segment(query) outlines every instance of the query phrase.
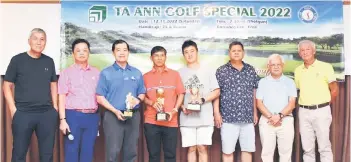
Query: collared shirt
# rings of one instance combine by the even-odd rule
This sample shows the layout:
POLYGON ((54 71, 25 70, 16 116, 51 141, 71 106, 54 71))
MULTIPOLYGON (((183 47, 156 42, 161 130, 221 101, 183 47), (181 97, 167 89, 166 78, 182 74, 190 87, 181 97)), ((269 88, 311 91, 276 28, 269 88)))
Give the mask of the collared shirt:
POLYGON ((299 66, 295 69, 295 82, 298 89, 300 89, 299 104, 302 105, 312 105, 321 104, 326 102, 330 102, 331 98, 329 87, 329 83, 337 80, 334 74, 334 70, 331 64, 320 61, 316 59, 313 64, 306 68, 303 64, 299 66))
POLYGON ((85 69, 76 64, 74 64, 69 67, 62 71, 61 71, 58 83, 58 94, 66 95, 65 101, 65 105, 66 109, 89 109, 96 110, 98 107, 95 94, 96 90, 97 83, 99 79, 99 70, 96 68, 88 65, 85 69))
MULTIPOLYGON (((96 95, 104 96, 114 108, 122 111, 126 110, 126 96, 130 93, 135 97, 141 94, 145 94, 144 82, 143 80, 141 71, 134 67, 127 64, 124 69, 115 63, 114 64, 106 68, 101 72, 96 91, 96 95)), ((133 109, 138 109, 141 105, 136 105, 133 109)))
MULTIPOLYGON (((159 87, 164 89, 164 112, 171 112, 175 107, 177 99, 177 95, 185 93, 185 90, 179 74, 178 72, 173 70, 166 67, 162 72, 157 72, 154 68, 143 76, 145 84, 147 90, 146 97, 155 102, 157 98, 156 91, 159 87)), ((157 111, 152 107, 148 105, 144 113, 145 117, 145 123, 148 123, 162 126, 171 127, 178 127, 178 115, 174 116, 171 121, 156 121, 156 117, 157 111)))
POLYGON ((223 122, 228 123, 253 123, 254 91, 258 86, 259 77, 256 73, 254 68, 250 65, 243 62, 243 67, 240 71, 233 67, 229 61, 227 64, 223 65, 217 69, 216 75, 219 85, 221 94, 220 97, 220 111, 222 116, 223 122))
POLYGON ((289 78, 284 75, 277 79, 275 79, 270 75, 259 81, 258 88, 256 94, 256 98, 259 99, 263 100, 263 103, 268 110, 273 114, 275 113, 277 114, 279 113, 288 105, 289 101, 289 97, 297 97, 297 90, 294 82, 293 79, 289 78))

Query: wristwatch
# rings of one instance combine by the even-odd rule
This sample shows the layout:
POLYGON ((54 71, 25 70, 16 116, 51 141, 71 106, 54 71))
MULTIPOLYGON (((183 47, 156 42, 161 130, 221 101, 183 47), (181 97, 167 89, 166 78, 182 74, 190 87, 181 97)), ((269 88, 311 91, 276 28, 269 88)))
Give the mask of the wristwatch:
POLYGON ((283 119, 281 118, 285 117, 285 115, 281 113, 279 113, 280 118, 283 119))

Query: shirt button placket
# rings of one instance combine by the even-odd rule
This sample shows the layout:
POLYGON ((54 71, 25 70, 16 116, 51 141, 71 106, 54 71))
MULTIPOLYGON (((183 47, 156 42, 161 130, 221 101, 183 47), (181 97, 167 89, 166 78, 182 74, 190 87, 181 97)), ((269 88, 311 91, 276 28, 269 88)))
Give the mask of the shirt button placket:
POLYGON ((80 82, 81 86, 84 82, 84 75, 83 70, 79 70, 80 82))

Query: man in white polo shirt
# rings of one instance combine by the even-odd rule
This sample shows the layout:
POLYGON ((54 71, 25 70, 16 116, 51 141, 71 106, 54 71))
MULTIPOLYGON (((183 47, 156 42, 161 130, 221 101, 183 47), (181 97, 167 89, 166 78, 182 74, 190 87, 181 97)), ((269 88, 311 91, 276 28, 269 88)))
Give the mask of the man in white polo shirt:
POLYGON ((259 83, 256 95, 257 102, 257 106, 262 115, 259 122, 259 129, 262 148, 261 158, 263 162, 272 162, 273 160, 276 144, 278 141, 278 149, 280 158, 279 162, 291 162, 291 157, 294 138, 294 119, 292 115, 292 112, 295 107, 295 102, 297 95, 297 90, 294 81, 286 76, 283 75, 284 59, 278 54, 272 54, 268 59, 268 67, 270 75, 260 80, 259 83))

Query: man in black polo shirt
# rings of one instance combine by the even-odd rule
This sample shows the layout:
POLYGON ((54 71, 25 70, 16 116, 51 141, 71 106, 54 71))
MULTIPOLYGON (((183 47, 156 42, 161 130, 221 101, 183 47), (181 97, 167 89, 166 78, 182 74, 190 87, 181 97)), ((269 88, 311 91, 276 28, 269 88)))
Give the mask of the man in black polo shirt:
POLYGON ((35 131, 37 138, 38 136, 40 162, 53 162, 53 150, 58 118, 57 107, 57 78, 53 59, 41 53, 44 49, 46 44, 46 33, 42 29, 36 28, 31 31, 31 32, 28 42, 30 46, 30 51, 21 53, 12 58, 5 75, 3 88, 6 101, 11 113, 12 121, 13 144, 12 157, 12 162, 26 162, 26 155, 33 131, 35 131))

